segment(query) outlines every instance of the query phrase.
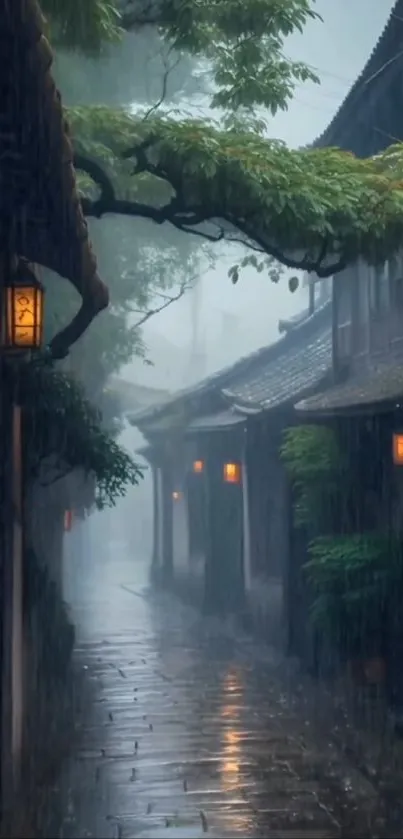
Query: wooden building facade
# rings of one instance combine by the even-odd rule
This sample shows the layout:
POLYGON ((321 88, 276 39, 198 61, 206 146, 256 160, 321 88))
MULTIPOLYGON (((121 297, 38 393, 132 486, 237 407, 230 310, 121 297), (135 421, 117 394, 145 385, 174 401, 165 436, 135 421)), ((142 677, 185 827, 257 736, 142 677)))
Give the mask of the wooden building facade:
POLYGON ((331 374, 332 347, 331 338, 331 305, 327 302, 316 313, 290 326, 278 342, 242 360, 229 369, 131 420, 149 440, 146 455, 154 470, 154 545, 152 568, 155 576, 192 594, 209 611, 238 614, 262 631, 273 642, 283 646, 286 641, 287 583, 289 571, 290 490, 280 453, 283 430, 295 422, 294 403, 297 398, 313 393, 326 382, 331 374))

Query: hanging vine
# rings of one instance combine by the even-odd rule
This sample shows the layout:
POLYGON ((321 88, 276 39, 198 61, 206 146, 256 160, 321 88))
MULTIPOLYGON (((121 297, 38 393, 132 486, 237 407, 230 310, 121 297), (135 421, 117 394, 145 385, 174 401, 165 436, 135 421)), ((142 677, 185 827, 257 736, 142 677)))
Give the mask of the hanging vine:
POLYGON ((124 495, 129 484, 137 484, 143 473, 130 455, 117 443, 112 432, 104 427, 101 413, 87 399, 83 389, 78 382, 49 363, 34 361, 9 369, 9 384, 18 395, 18 400, 23 409, 23 438, 25 479, 30 482, 38 480, 47 485, 58 481, 75 469, 80 469, 96 480, 95 504, 100 508, 114 505, 119 497, 124 495))

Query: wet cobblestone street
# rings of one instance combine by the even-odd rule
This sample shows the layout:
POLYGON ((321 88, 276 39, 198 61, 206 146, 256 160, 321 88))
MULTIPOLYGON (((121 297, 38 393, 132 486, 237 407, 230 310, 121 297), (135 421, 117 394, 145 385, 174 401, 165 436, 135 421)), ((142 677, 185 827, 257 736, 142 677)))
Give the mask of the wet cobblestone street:
POLYGON ((377 835, 370 827, 374 797, 372 788, 348 767, 326 738, 318 739, 310 722, 291 710, 278 664, 268 649, 256 650, 251 640, 237 637, 221 624, 208 622, 170 596, 154 595, 148 590, 145 567, 114 558, 104 563, 88 563, 71 598, 79 628, 78 661, 86 669, 93 697, 80 739, 79 751, 71 758, 63 776, 64 818, 58 835, 70 839, 81 837, 138 837, 144 839, 199 837, 307 837, 311 839, 377 835))

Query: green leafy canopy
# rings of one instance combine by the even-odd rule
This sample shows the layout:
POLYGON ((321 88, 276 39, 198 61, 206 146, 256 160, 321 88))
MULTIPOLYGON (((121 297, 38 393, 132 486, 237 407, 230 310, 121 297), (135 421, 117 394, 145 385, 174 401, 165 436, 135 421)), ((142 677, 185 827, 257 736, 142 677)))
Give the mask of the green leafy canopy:
POLYGON ((55 43, 86 51, 104 47, 125 30, 154 25, 172 49, 202 57, 211 69, 213 81, 212 105, 225 110, 220 125, 204 120, 182 119, 180 114, 131 116, 122 110, 103 108, 75 109, 68 111, 78 152, 90 155, 111 175, 126 203, 111 200, 91 201, 88 192, 83 204, 86 214, 122 213, 169 221, 180 229, 193 230, 213 218, 225 222, 208 235, 212 238, 233 238, 227 223, 240 230, 240 238, 271 258, 293 268, 317 272, 319 276, 330 276, 361 256, 371 263, 382 262, 398 248, 402 237, 402 153, 400 144, 365 162, 337 149, 290 150, 281 142, 264 138, 253 110, 263 105, 272 114, 287 107, 297 82, 316 78, 308 66, 290 61, 284 51, 286 39, 317 15, 311 0, 163 0, 149 5, 136 0, 89 0, 78 9, 72 0, 43 0, 43 9, 50 17, 55 43), (150 198, 151 180, 144 177, 152 175, 165 185, 176 202, 156 207, 150 198), (135 163, 136 176, 130 179, 128 163, 135 163))
POLYGON ((379 654, 385 628, 393 629, 399 614, 398 597, 401 589, 403 569, 402 560, 402 543, 396 535, 377 533, 362 533, 316 538, 309 546, 310 560, 305 564, 304 569, 313 597, 311 617, 314 626, 320 633, 324 632, 337 647, 349 655, 358 653, 368 655, 379 654))
POLYGON ((78 49, 90 55, 99 55, 108 43, 115 42, 121 37, 122 31, 120 23, 119 3, 114 0, 88 0, 78 3, 74 0, 41 0, 40 4, 42 12, 49 24, 51 40, 57 46, 70 50, 78 49))
POLYGON ((336 511, 337 498, 340 494, 340 487, 346 467, 346 460, 334 430, 328 427, 312 425, 304 425, 285 429, 280 453, 294 488, 294 505, 295 524, 308 529, 312 533, 322 532, 331 518, 331 513, 336 511))
POLYGON ((42 7, 52 24, 54 41, 65 48, 82 50, 88 53, 100 52, 108 42, 115 41, 126 29, 137 29, 150 23, 157 27, 172 49, 208 59, 211 63, 216 90, 212 98, 212 107, 223 107, 237 110, 254 104, 267 107, 273 114, 279 109, 285 109, 296 84, 304 80, 318 81, 316 74, 304 63, 291 61, 284 56, 284 39, 296 31, 301 31, 308 20, 317 16, 310 0, 247 0, 182 0, 163 0, 150 4, 135 0, 87 0, 78 6, 74 0, 42 0, 42 7))
POLYGON ((117 110, 96 107, 67 110, 77 150, 101 162, 116 184, 114 196, 103 194, 100 200, 84 199, 84 208, 89 216, 112 212, 149 217, 158 222, 166 220, 183 230, 195 230, 206 222, 216 221, 206 236, 215 239, 235 237, 218 224, 217 219, 228 223, 239 231, 241 239, 290 267, 317 271, 319 276, 329 276, 360 256, 372 263, 382 262, 399 248, 403 233, 403 147, 398 143, 371 159, 363 160, 336 148, 316 148, 297 151, 288 149, 285 144, 247 131, 222 130, 216 125, 198 120, 179 120, 163 115, 146 119, 117 110), (129 160, 133 174, 125 201, 119 201, 122 174, 129 160), (147 190, 156 190, 158 184, 161 205, 157 208, 147 201, 147 190))

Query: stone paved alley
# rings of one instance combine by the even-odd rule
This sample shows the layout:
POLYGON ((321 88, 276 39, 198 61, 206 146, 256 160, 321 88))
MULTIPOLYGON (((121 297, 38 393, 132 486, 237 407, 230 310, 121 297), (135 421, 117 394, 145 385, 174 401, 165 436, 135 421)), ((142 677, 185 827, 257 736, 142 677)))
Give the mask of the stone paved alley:
POLYGON ((213 837, 326 837, 379 835, 369 827, 375 792, 342 759, 331 745, 313 732, 312 724, 290 709, 277 663, 266 648, 259 650, 246 638, 237 638, 220 624, 206 623, 197 614, 170 597, 152 594, 147 588, 146 568, 120 559, 116 550, 108 561, 89 561, 86 567, 69 569, 76 582, 69 590, 79 628, 78 659, 92 685, 93 697, 76 754, 72 757, 62 780, 64 819, 58 835, 70 839, 81 837, 127 837, 176 839, 209 835, 213 837))

